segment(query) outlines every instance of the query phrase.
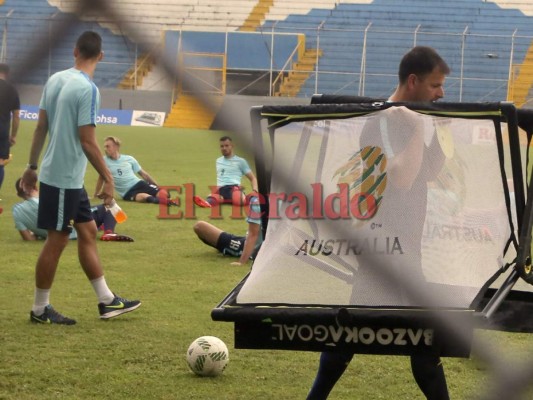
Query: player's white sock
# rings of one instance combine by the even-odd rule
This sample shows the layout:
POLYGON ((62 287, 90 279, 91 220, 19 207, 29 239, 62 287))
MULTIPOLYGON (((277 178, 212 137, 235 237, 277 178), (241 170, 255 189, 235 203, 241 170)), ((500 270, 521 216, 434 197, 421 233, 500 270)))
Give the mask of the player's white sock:
POLYGON ((41 289, 36 287, 35 290, 34 298, 34 302, 32 308, 33 313, 38 316, 42 315, 44 312, 45 307, 49 304, 50 290, 51 289, 41 289))
POLYGON ((90 281, 96 294, 98 298, 99 303, 108 304, 112 302, 114 298, 114 294, 110 290, 108 287, 104 275, 100 277, 90 281))

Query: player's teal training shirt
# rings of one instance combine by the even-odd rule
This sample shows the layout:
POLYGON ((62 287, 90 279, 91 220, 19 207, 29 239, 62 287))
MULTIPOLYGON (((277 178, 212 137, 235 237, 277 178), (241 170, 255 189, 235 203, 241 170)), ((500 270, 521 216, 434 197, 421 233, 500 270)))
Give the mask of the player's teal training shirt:
POLYGON ((246 160, 236 155, 235 155, 230 158, 220 157, 216 160, 217 184, 219 187, 229 185, 240 185, 242 176, 250 172, 251 170, 246 160))
POLYGON ((72 189, 82 188, 87 164, 87 160, 80 143, 78 127, 89 125, 96 125, 96 119, 100 103, 100 97, 99 90, 87 74, 76 69, 72 68, 54 74, 50 77, 45 86, 40 103, 40 108, 46 111, 48 119, 48 128, 49 142, 42 160, 39 177, 40 181, 59 188, 72 189))
MULTIPOLYGON (((37 227, 39 199, 35 197, 32 197, 24 201, 15 204, 12 209, 12 213, 15 224, 15 228, 19 231, 23 231, 28 230, 34 233, 35 236, 42 238, 47 238, 47 231, 37 227)), ((69 239, 77 239, 77 233, 73 229, 69 236, 69 239)))
MULTIPOLYGON (((246 220, 249 223, 257 224, 261 227, 262 223, 261 218, 261 209, 259 200, 257 196, 252 196, 250 199, 248 214, 246 220)), ((263 240, 262 230, 260 228, 259 236, 255 245, 254 249, 258 249, 262 244, 263 240)))
POLYGON ((20 231, 29 230, 33 232, 36 236, 44 238, 47 236, 47 231, 43 229, 37 228, 37 217, 39 201, 38 198, 31 198, 27 200, 16 204, 12 208, 13 219, 14 219, 16 229, 20 231))
POLYGON ((137 160, 132 156, 120 154, 119 158, 115 160, 107 156, 104 157, 105 162, 111 173, 114 179, 115 189, 120 196, 124 197, 128 190, 132 188, 135 184, 141 180, 136 174, 141 170, 141 167, 137 160))

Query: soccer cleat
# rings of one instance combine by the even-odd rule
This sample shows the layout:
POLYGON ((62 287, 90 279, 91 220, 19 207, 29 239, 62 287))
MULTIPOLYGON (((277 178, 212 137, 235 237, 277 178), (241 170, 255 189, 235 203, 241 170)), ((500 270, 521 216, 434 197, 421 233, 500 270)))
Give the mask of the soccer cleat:
POLYGON ((101 320, 102 319, 107 319, 112 318, 125 313, 130 312, 140 307, 141 303, 139 300, 128 300, 115 295, 115 297, 111 303, 107 305, 100 303, 98 305, 101 320))
POLYGON ((196 205, 203 208, 211 208, 211 204, 209 203, 205 200, 198 196, 193 196, 193 200, 196 205))
POLYGON ((101 237, 100 240, 103 241, 111 241, 130 242, 134 242, 134 239, 126 235, 123 235, 115 233, 110 231, 106 231, 101 237))
POLYGON ((177 206, 179 205, 176 201, 169 199, 167 199, 166 202, 167 206, 177 206))
POLYGON ((76 324, 76 321, 64 316, 55 310, 49 303, 45 308, 43 314, 39 315, 40 316, 35 315, 33 311, 30 312, 30 320, 32 323, 51 324, 55 324, 72 325, 76 324))

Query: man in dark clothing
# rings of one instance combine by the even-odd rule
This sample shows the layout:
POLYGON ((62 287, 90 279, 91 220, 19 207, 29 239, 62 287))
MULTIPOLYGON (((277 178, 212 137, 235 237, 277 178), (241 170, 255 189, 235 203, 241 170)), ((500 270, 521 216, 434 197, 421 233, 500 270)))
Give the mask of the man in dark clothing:
MULTIPOLYGON (((361 147, 378 144, 388 158, 387 167, 390 190, 395 193, 389 197, 396 201, 381 204, 379 211, 384 221, 394 221, 396 225, 411 233, 408 239, 402 243, 406 258, 405 264, 411 267, 410 275, 412 279, 419 279, 423 277, 421 266, 421 245, 423 224, 417 216, 421 209, 425 213, 427 193, 427 182, 433 179, 445 157, 435 139, 427 147, 424 141, 424 130, 420 128, 412 112, 399 108, 390 111, 395 117, 395 126, 389 127, 386 120, 373 119, 361 138, 361 147), (397 209, 410 198, 418 198, 418 208, 405 212, 397 209)), ((443 84, 450 71, 446 63, 432 48, 419 46, 410 51, 402 58, 399 68, 399 83, 395 91, 389 98, 389 102, 430 102, 438 100, 444 96, 443 84)), ((450 400, 442 364, 439 356, 420 354, 412 354, 411 359, 411 367, 414 378, 425 397, 429 400, 450 400)), ((353 353, 333 352, 322 352, 318 372, 312 387, 306 400, 325 400, 353 358, 353 353)), ((405 297, 406 290, 400 286, 388 293, 396 302, 405 297)), ((367 275, 363 282, 371 282, 379 277, 369 268, 362 268, 360 273, 367 275)), ((386 296, 386 292, 379 295, 386 296)), ((353 291, 358 294, 362 291, 353 291)))
POLYGON ((18 93, 14 86, 7 81, 9 70, 9 65, 1 63, 0 66, 0 189, 4 179, 4 165, 8 163, 10 159, 10 146, 15 146, 19 123, 20 101, 18 93))

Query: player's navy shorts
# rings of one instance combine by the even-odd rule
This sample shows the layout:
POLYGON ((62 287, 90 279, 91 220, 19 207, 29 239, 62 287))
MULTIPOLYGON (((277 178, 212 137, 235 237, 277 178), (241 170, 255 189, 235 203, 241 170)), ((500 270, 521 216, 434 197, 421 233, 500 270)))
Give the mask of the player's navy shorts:
POLYGON ((243 250, 246 237, 242 236, 236 236, 226 232, 222 232, 219 237, 216 246, 217 250, 224 255, 236 256, 240 256, 243 250))
POLYGON ((226 185, 219 188, 218 189, 216 193, 218 193, 223 199, 228 200, 232 200, 232 195, 233 191, 237 190, 241 190, 239 185, 226 185))
POLYGON ((142 179, 134 185, 131 189, 127 191, 123 197, 124 200, 131 201, 135 201, 136 195, 142 193, 146 193, 152 196, 156 196, 160 189, 158 186, 150 184, 142 179))
POLYGON ((8 159, 9 157, 10 150, 9 133, 5 135, 1 133, 0 134, 0 159, 8 159))
POLYGON ((51 186, 41 182, 39 190, 39 196, 38 219, 37 224, 39 228, 49 230, 71 232, 74 224, 88 222, 93 220, 90 203, 85 188, 77 189, 64 189, 51 186))

